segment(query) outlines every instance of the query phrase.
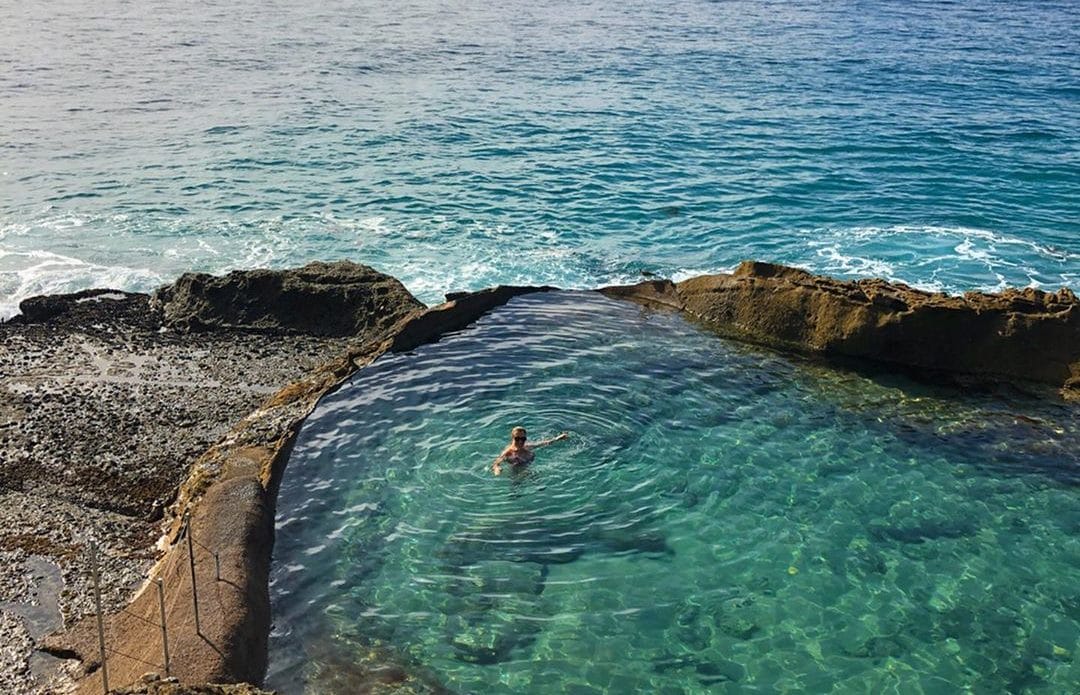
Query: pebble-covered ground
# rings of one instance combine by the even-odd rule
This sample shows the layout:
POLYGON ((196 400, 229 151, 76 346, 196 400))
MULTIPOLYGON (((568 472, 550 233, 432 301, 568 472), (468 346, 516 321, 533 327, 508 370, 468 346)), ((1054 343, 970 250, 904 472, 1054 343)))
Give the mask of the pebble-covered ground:
POLYGON ((33 641, 93 610, 89 541, 98 542, 104 607, 118 610, 132 597, 156 556, 162 514, 195 458, 270 394, 342 350, 350 339, 232 330, 180 334, 163 328, 146 295, 111 293, 69 301, 65 311, 43 323, 0 322, 0 692, 11 695, 57 691, 49 681, 63 665, 32 652, 33 641))

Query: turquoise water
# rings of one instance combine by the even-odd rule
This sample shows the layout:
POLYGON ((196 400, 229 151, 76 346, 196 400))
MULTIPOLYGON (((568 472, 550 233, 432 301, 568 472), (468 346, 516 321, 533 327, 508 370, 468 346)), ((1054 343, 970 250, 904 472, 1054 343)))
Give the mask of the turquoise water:
POLYGON ((1030 285, 1080 289, 1080 8, 1076 2, 905 2, 629 0, 327 2, 293 0, 165 3, 59 0, 0 4, 0 317, 27 295, 101 285, 145 291, 188 270, 213 271, 346 257, 396 275, 426 303, 440 300, 443 292, 507 282, 589 287, 635 279, 643 271, 674 276, 729 269, 745 258, 786 262, 841 276, 879 275, 945 291, 1030 285))
POLYGON ((413 353, 383 357, 321 403, 300 435, 281 488, 271 591, 275 614, 268 685, 289 693, 355 693, 375 681, 413 673, 418 690, 444 687, 459 693, 722 693, 726 692, 1067 693, 1080 689, 1080 436, 1076 409, 1005 389, 966 395, 884 374, 835 371, 718 339, 679 318, 587 293, 554 293, 517 298, 464 331, 413 353), (531 468, 495 478, 487 467, 516 424, 527 426, 533 439, 569 430, 570 440, 540 450, 531 468))

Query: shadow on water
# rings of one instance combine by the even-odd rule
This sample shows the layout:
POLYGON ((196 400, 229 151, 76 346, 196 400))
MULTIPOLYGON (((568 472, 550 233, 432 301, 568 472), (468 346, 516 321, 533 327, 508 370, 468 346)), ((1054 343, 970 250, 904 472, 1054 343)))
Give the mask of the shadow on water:
POLYGON ((1056 391, 1046 385, 996 382, 965 375, 953 375, 848 358, 827 361, 787 356, 799 369, 793 376, 814 394, 815 407, 829 418, 844 419, 879 430, 883 438, 892 439, 912 451, 937 452, 961 452, 974 471, 990 476, 1041 476, 1057 484, 1073 487, 1080 485, 1080 405, 1061 401, 1056 391))

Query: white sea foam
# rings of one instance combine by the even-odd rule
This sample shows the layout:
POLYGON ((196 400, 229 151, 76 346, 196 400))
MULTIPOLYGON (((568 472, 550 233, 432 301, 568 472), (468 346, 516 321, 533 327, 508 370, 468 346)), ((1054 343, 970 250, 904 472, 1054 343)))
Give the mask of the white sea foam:
POLYGON ((738 261, 749 257, 786 263, 814 272, 846 277, 881 277, 933 291, 995 290, 1008 286, 1080 286, 1080 254, 985 229, 910 225, 810 228, 782 233, 711 238, 698 249, 630 248, 589 239, 575 242, 559 230, 545 226, 523 229, 506 223, 465 225, 441 215, 408 222, 377 215, 350 217, 325 213, 302 218, 275 216, 192 220, 147 218, 122 214, 89 218, 50 208, 28 223, 8 223, 0 228, 0 271, 0 317, 15 315, 19 301, 34 294, 76 291, 94 286, 146 291, 188 270, 220 274, 239 269, 296 266, 314 259, 348 258, 371 265, 400 279, 410 291, 427 304, 442 302, 445 292, 477 289, 498 284, 551 285, 575 290, 638 282, 649 277, 669 277, 677 281, 705 273, 730 272, 738 261), (93 261, 34 248, 35 239, 59 240, 56 249, 94 247, 93 261), (109 248, 115 248, 115 265, 107 263, 109 248), (687 256, 692 262, 670 262, 687 256))
POLYGON ((19 302, 28 297, 37 295, 73 292, 89 288, 106 288, 133 291, 143 291, 163 283, 162 276, 148 269, 99 265, 76 258, 41 250, 15 251, 0 246, 0 319, 7 319, 17 314, 19 302))
POLYGON ((200 249, 214 256, 220 256, 221 252, 216 249, 204 239, 200 238, 196 240, 199 248, 200 249))
POLYGON ((892 278, 895 274, 895 270, 892 265, 882 260, 850 254, 841 253, 839 245, 820 247, 816 251, 818 258, 822 259, 826 266, 835 271, 837 270, 845 274, 892 278))
POLYGON ((125 298, 124 294, 120 293, 106 292, 108 293, 99 294, 78 299, 75 303, 99 303, 103 301, 116 300, 121 300, 125 298))
MULTIPOLYGON (((0 225, 0 241, 10 237, 28 236, 32 234, 40 235, 44 230, 46 234, 50 232, 63 232, 84 227, 92 220, 88 217, 68 214, 62 215, 50 215, 35 219, 29 222, 8 222, 0 225)), ((51 206, 45 208, 45 212, 51 211, 51 206)))
POLYGON ((970 253, 980 241, 991 251, 998 251, 997 246, 1013 246, 1025 248, 1039 256, 1062 262, 1073 261, 1080 262, 1080 255, 1033 241, 984 229, 960 226, 908 225, 897 225, 885 227, 858 227, 847 230, 841 229, 823 230, 862 241, 871 241, 898 235, 911 235, 946 239, 961 238, 957 245, 965 250, 956 249, 958 253, 970 253))
MULTIPOLYGON (((1010 286, 1075 286, 1080 255, 1046 245, 988 230, 963 227, 899 225, 895 226, 809 229, 792 234, 791 242, 772 255, 762 249, 775 247, 775 238, 753 240, 743 248, 725 249, 745 257, 782 262, 814 272, 845 277, 880 277, 926 290, 958 293, 974 289, 995 292, 1010 286)), ((638 262, 632 255, 620 261, 576 246, 558 245, 558 239, 533 230, 525 237, 504 226, 472 229, 468 237, 476 242, 454 250, 453 258, 448 258, 437 233, 420 238, 414 255, 389 254, 383 268, 403 281, 409 290, 428 303, 440 301, 444 291, 474 289, 495 284, 550 284, 570 289, 585 289, 611 284, 630 284, 652 276, 643 269, 678 281, 703 273, 730 272, 735 265, 723 257, 724 249, 710 249, 722 262, 683 267, 638 262)))
POLYGON ((795 260, 794 264, 814 272, 860 277, 878 277, 906 283, 925 290, 957 293, 969 290, 999 291, 1011 286, 1035 286, 1062 285, 1076 287, 1076 269, 1080 269, 1080 255, 1033 241, 983 229, 960 227, 899 225, 886 227, 820 228, 799 233, 811 255, 795 260), (1062 270, 1059 284, 1053 271, 1056 267, 1062 270))
POLYGON ((386 216, 374 216, 353 220, 343 220, 336 218, 327 218, 340 228, 346 230, 361 232, 365 235, 373 235, 383 237, 394 234, 394 228, 388 224, 386 216))
POLYGON ((738 265, 729 265, 727 266, 720 266, 708 269, 698 268, 681 268, 673 272, 670 279, 676 282, 680 282, 690 278, 706 274, 713 274, 720 273, 729 274, 734 272, 738 265))

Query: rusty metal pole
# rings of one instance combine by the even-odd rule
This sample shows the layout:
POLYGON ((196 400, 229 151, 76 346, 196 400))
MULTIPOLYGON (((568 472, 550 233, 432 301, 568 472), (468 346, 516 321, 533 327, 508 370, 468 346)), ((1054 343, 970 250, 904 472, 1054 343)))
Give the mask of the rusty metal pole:
POLYGON ((187 519, 186 531, 190 573, 192 585, 192 593, 196 634, 202 637, 199 613, 199 608, 197 594, 197 587, 195 563, 190 515, 187 519))
POLYGON ((165 676, 170 677, 170 659, 168 642, 163 582, 162 578, 158 577, 156 581, 158 594, 161 623, 165 676))
POLYGON ((101 665, 103 692, 107 695, 109 689, 104 631, 100 593, 100 580, 97 555, 97 546, 94 541, 90 541, 90 552, 93 578, 98 635, 99 639, 99 648, 101 665))

